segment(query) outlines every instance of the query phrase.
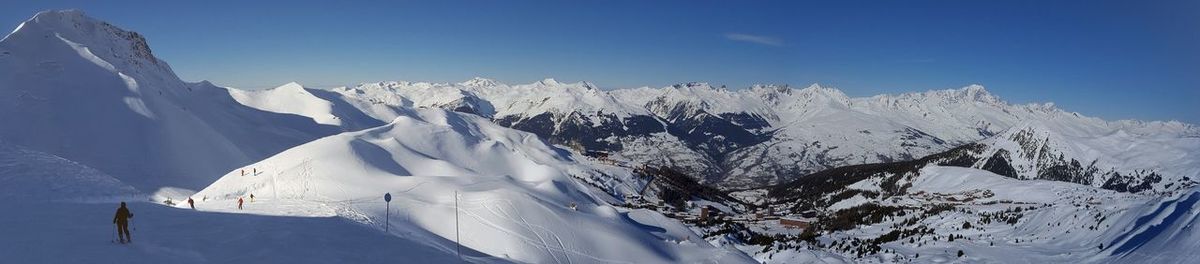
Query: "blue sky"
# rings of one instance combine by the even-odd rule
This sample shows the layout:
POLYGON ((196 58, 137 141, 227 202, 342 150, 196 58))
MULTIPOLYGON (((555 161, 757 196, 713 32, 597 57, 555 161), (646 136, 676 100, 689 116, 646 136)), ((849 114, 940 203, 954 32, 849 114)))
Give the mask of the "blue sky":
POLYGON ((1200 124, 1200 1, 838 1, 834 3, 755 1, 424 1, 53 1, 8 2, 0 12, 0 22, 11 29, 40 10, 73 8, 145 35, 156 55, 169 62, 184 80, 208 80, 233 87, 262 88, 294 81, 310 86, 323 87, 388 80, 455 82, 479 75, 510 83, 527 83, 551 76, 561 81, 590 81, 608 89, 702 81, 738 89, 756 83, 784 83, 800 86, 817 83, 838 88, 853 96, 955 88, 978 82, 1010 103, 1053 101, 1065 109, 1108 119, 1173 119, 1200 124))

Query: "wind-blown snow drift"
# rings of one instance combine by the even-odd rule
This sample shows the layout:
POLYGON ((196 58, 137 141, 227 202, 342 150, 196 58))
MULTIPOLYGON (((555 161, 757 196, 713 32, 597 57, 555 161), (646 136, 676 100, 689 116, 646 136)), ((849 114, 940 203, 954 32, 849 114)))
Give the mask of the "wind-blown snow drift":
MULTIPOLYGON (((608 205, 588 187, 577 182, 574 178, 588 178, 604 172, 577 165, 567 153, 548 145, 535 135, 499 126, 481 117, 436 109, 410 110, 385 126, 327 137, 294 148, 249 166, 261 174, 243 176, 241 170, 233 171, 195 195, 212 199, 233 199, 254 194, 261 199, 295 199, 321 202, 338 208, 340 215, 382 227, 385 211, 381 196, 385 193, 393 194, 390 232, 403 236, 438 236, 424 241, 451 241, 455 239, 455 191, 460 194, 458 201, 459 228, 462 246, 493 256, 525 262, 617 262, 640 263, 665 262, 736 262, 751 261, 732 249, 713 248, 679 223, 646 211, 621 211, 608 205)), ((452 249, 454 245, 434 245, 452 249)))
POLYGON ((101 198, 126 197, 136 194, 137 190, 112 177, 97 170, 60 157, 24 148, 0 140, 0 200, 10 201, 16 200, 66 201, 101 198))

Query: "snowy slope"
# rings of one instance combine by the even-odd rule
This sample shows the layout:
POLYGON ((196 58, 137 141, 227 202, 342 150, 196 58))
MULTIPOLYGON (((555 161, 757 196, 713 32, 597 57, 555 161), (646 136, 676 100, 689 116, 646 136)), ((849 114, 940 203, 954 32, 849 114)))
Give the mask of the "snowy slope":
POLYGON ((1138 219, 1126 228, 1111 230, 1117 236, 1111 240, 1109 249, 1099 258, 1114 263, 1193 263, 1197 256, 1194 249, 1200 244, 1200 233, 1194 227, 1200 220, 1196 201, 1200 201, 1200 194, 1193 190, 1173 197, 1164 197, 1147 203, 1136 211, 1138 219))
POLYGON ((0 141, 0 200, 11 201, 35 200, 40 201, 79 201, 99 199, 128 198, 134 197, 139 193, 136 189, 98 170, 52 155, 28 149, 0 141))
MULTIPOLYGON (((131 221, 133 244, 114 244, 114 226, 110 222, 118 203, 69 203, 23 202, 19 203, 0 203, 0 211, 20 213, 21 217, 0 217, 0 232, 4 232, 6 238, 0 241, 0 253, 6 263, 276 263, 391 263, 406 262, 429 263, 459 263, 453 249, 433 248, 412 239, 383 234, 370 227, 335 217, 314 217, 280 216, 194 211, 148 203, 130 202, 129 207, 134 216, 131 221)), ((506 263, 501 260, 487 260, 491 263, 506 263)), ((479 253, 464 251, 467 256, 479 253)), ((279 210, 289 207, 275 207, 279 210)))
MULTIPOLYGON (((818 194, 814 197, 848 197, 844 193, 856 194, 850 199, 834 199, 837 203, 816 202, 815 238, 809 243, 794 234, 763 229, 763 235, 783 234, 784 238, 777 238, 770 248, 744 246, 748 253, 763 249, 756 257, 772 263, 786 263, 787 258, 774 258, 770 256, 835 254, 856 262, 875 263, 903 262, 1032 263, 1085 263, 1112 262, 1187 263, 1193 254, 1169 251, 1198 243, 1190 227, 1196 218, 1193 208, 1200 196, 1189 190, 1161 196, 1118 192, 1084 185, 1056 181, 1016 179, 973 168, 927 165, 912 168, 900 165, 871 168, 859 165, 856 172, 842 176, 854 178, 848 186, 828 188, 814 184, 803 187, 811 191, 831 190, 830 194, 818 194), (905 186, 898 192, 887 192, 888 186, 905 186), (897 180, 893 185, 883 185, 890 180, 897 180), (957 254, 959 249, 965 253, 961 258, 957 254)), ((780 208, 791 208, 792 203, 806 204, 803 200, 776 200, 780 208)))
POLYGON ((242 105, 225 89, 206 83, 190 84, 180 81, 166 63, 154 57, 142 36, 89 17, 78 11, 43 11, 22 24, 0 42, 0 119, 7 124, 0 127, 0 138, 33 150, 59 156, 98 170, 145 191, 170 186, 195 189, 204 186, 229 170, 314 139, 343 131, 329 120, 260 110, 242 105))
POLYGON ((1193 220, 1191 210, 1181 214, 1180 208, 1192 208, 1199 195, 1195 195, 1195 137, 1180 136, 1177 131, 1153 129, 1154 133, 1134 134, 1121 130, 1094 136, 1110 127, 1061 123, 1039 124, 1028 123, 1000 132, 989 139, 909 161, 855 165, 821 171, 788 183, 763 190, 740 191, 737 195, 762 203, 784 214, 802 214, 815 218, 811 233, 797 234, 778 231, 769 224, 750 231, 775 239, 744 244, 738 247, 758 259, 780 264, 790 256, 837 255, 859 262, 989 262, 1064 263, 1129 262, 1135 256, 1153 256, 1157 262, 1187 262, 1190 254, 1159 254, 1157 250, 1195 244, 1188 227, 1193 220), (1129 173, 1125 169, 1142 172, 1144 177, 1128 178, 1151 181, 1143 190, 1139 181, 1115 186, 1112 179, 1129 173), (1013 153, 1001 159, 995 156, 1003 150, 1013 153))
POLYGON ((292 114, 308 117, 320 124, 341 126, 343 122, 333 115, 333 104, 315 96, 299 84, 293 82, 271 89, 251 91, 245 90, 230 90, 230 94, 241 104, 261 110, 279 113, 292 114))
POLYGON ((594 181, 622 173, 629 178, 628 171, 600 171, 574 162, 567 152, 549 146, 535 135, 502 127, 480 117, 437 109, 408 111, 385 126, 327 137, 289 150, 249 166, 260 170, 261 174, 242 176, 240 171, 231 172, 194 196, 210 199, 203 203, 231 203, 230 199, 254 194, 260 199, 309 201, 333 208, 340 216, 377 226, 384 226, 385 206, 380 196, 389 192, 394 196, 389 232, 401 236, 426 236, 432 247, 454 247, 446 242, 455 240, 455 191, 459 192, 459 228, 463 246, 494 257, 523 262, 747 262, 742 254, 710 246, 677 222, 646 214, 650 212, 617 210, 604 201, 609 196, 585 185, 581 180, 594 181), (576 210, 568 208, 574 202, 576 210))
POLYGON ((714 175, 719 173, 714 159, 694 149, 686 142, 670 133, 668 125, 652 114, 640 104, 631 104, 613 94, 586 82, 564 83, 549 79, 529 84, 510 85, 483 78, 476 78, 458 83, 436 83, 399 81, 362 84, 354 87, 336 88, 332 90, 362 111, 386 123, 397 116, 394 109, 398 107, 435 107, 483 116, 505 126, 537 134, 555 144, 569 146, 583 152, 604 152, 614 159, 652 166, 669 166, 687 168, 693 175, 714 175))
POLYGON ((1155 199, 1149 196, 1126 194, 1066 183, 1043 181, 1024 181, 1009 178, 983 171, 966 168, 933 166, 925 168, 913 184, 913 191, 927 194, 966 197, 985 189, 989 191, 978 198, 961 203, 962 212, 945 213, 938 217, 927 218, 923 222, 932 227, 940 234, 961 234, 968 237, 951 242, 944 241, 918 247, 901 243, 892 243, 908 252, 930 252, 922 255, 936 255, 938 248, 964 248, 971 260, 992 261, 1063 262, 1092 262, 1102 259, 1101 246, 1109 248, 1115 230, 1131 225, 1131 220, 1138 218, 1138 210, 1155 199), (981 225, 980 221, 985 214, 1022 206, 1032 208, 1015 214, 1015 224, 995 223, 981 225), (960 229, 954 226, 970 221, 979 228, 960 229))

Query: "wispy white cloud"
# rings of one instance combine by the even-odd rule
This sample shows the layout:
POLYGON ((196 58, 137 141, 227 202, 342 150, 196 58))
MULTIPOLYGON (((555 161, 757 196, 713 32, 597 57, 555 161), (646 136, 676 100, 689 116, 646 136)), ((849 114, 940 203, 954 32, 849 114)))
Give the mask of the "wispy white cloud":
POLYGON ((784 42, 778 38, 766 36, 746 34, 740 33, 727 33, 723 36, 730 40, 737 41, 753 43, 762 45, 775 46, 783 46, 784 42))

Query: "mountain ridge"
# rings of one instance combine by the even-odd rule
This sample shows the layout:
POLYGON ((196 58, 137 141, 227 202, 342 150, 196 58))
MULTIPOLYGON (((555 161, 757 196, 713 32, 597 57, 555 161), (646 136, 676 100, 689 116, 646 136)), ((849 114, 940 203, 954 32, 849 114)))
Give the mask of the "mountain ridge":
POLYGON ((1089 131, 1122 130, 1142 136, 1180 137, 1200 135, 1200 127, 1176 121, 1109 121, 1059 109, 1052 103, 1009 104, 980 85, 973 84, 958 88, 852 98, 837 89, 814 84, 800 89, 785 85, 760 85, 734 90, 701 82, 684 83, 658 88, 643 87, 626 89, 602 90, 587 82, 564 83, 551 79, 525 84, 508 85, 491 79, 477 77, 460 83, 387 82, 392 88, 406 92, 380 95, 353 91, 374 88, 372 83, 336 89, 350 97, 387 104, 420 107, 438 107, 475 113, 495 120, 503 125, 535 133, 557 144, 574 146, 583 152, 600 152, 617 159, 653 166, 675 167, 703 182, 729 189, 751 188, 781 183, 800 175, 839 166, 911 159, 987 138, 1018 124, 1029 121, 1071 123, 1065 128, 1082 127, 1089 131), (459 96, 442 98, 428 95, 456 91, 459 96), (649 142, 657 142, 655 146, 623 142, 649 142), (662 146, 671 146, 672 150, 661 150, 662 146))

